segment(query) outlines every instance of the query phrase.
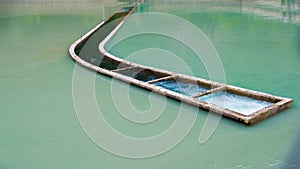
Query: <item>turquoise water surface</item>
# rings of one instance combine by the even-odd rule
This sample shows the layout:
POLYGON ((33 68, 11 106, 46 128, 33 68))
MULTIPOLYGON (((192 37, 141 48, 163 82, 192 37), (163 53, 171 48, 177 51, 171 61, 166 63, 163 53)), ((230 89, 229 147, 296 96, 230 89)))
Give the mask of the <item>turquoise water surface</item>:
MULTIPOLYGON (((59 168, 63 169, 102 168, 117 169, 142 168, 146 169, 161 168, 179 169, 220 168, 300 168, 299 151, 300 97, 300 48, 299 0, 288 6, 276 0, 251 2, 238 0, 219 1, 149 1, 140 6, 136 12, 162 12, 179 16, 194 24, 206 34, 217 50, 224 67, 227 83, 238 86, 294 99, 291 108, 253 126, 245 126, 224 117, 211 138, 201 145, 197 142, 207 115, 206 111, 190 107, 188 117, 197 112, 198 116, 192 129, 185 139, 173 149, 161 155, 143 159, 134 159, 117 156, 104 150, 91 141, 80 125, 74 108, 72 94, 72 80, 75 63, 68 55, 69 45, 102 20, 108 6, 119 4, 119 2, 62 1, 58 2, 4 1, 0 1, 0 95, 0 169, 12 169, 59 168)), ((119 114, 111 95, 112 79, 98 74, 95 80, 95 96, 104 116, 115 130, 132 137, 147 137, 161 133, 171 126, 178 114, 180 102, 167 98, 167 104, 160 118, 148 124, 130 122, 119 114)), ((119 43, 109 51, 115 55, 124 58, 139 50, 149 47, 170 51, 186 63, 196 77, 209 78, 205 67, 193 52, 179 42, 153 33, 131 37, 119 43)), ((136 109, 143 111, 148 109, 151 105, 148 98, 150 91, 127 85, 115 80, 113 84, 129 88, 128 96, 136 109)), ((127 60, 174 71, 180 71, 173 62, 161 56, 160 62, 146 62, 142 59, 132 57, 127 60)), ((162 99, 161 95, 154 95, 155 98, 162 99)))

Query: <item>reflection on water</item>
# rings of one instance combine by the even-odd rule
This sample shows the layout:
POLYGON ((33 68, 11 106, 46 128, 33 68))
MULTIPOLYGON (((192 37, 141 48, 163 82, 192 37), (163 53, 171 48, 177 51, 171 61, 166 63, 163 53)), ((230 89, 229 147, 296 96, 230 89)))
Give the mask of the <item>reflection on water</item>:
MULTIPOLYGON (((207 1, 199 0, 198 1, 192 0, 185 1, 183 0, 164 0, 158 1, 154 0, 152 1, 145 1, 146 3, 150 3, 153 5, 140 5, 138 8, 139 12, 149 11, 148 7, 153 8, 157 8, 157 4, 159 4, 159 8, 166 9, 170 9, 180 11, 196 11, 194 9, 206 11, 226 11, 239 12, 247 14, 253 14, 270 18, 283 20, 285 22, 300 23, 300 0, 258 0, 254 1, 248 0, 231 0, 224 2, 216 0, 207 1), (178 7, 187 4, 193 4, 194 5, 185 6, 185 8, 178 7), (201 3, 206 5, 199 6, 200 2, 201 3)), ((4 16, 10 14, 38 13, 42 12, 51 13, 67 13, 72 11, 88 13, 97 12, 96 8, 103 7, 103 16, 108 16, 118 9, 121 5, 128 4, 132 4, 135 0, 113 0, 109 1, 105 0, 98 1, 88 0, 69 1, 59 0, 27 0, 21 1, 15 0, 11 1, 7 0, 0 0, 0 16, 4 16), (90 3, 96 4, 91 7, 90 3)))
POLYGON ((282 17, 283 20, 285 20, 287 19, 288 22, 291 22, 296 19, 296 16, 297 14, 295 10, 295 1, 293 0, 281 0, 282 17))
POLYGON ((294 0, 283 0, 279 1, 271 0, 265 1, 261 0, 255 1, 243 0, 239 0, 239 7, 240 7, 239 11, 242 13, 256 14, 255 15, 267 17, 275 19, 282 19, 282 21, 287 22, 291 22, 300 23, 300 12, 299 14, 300 8, 300 1, 294 0))
POLYGON ((154 5, 150 8, 157 8, 156 4, 162 5, 158 8, 168 9, 171 11, 174 9, 185 12, 186 11, 193 11, 204 12, 208 11, 231 12, 239 12, 245 14, 249 14, 253 15, 267 17, 265 18, 272 19, 281 20, 285 22, 300 23, 300 0, 254 0, 256 1, 250 0, 230 0, 225 2, 216 0, 208 1, 198 0, 200 1, 187 0, 189 1, 177 0, 173 1, 167 0, 150 2, 154 5), (181 9, 177 6, 188 4, 186 3, 193 4, 181 9), (204 5, 201 4, 206 4, 204 5))

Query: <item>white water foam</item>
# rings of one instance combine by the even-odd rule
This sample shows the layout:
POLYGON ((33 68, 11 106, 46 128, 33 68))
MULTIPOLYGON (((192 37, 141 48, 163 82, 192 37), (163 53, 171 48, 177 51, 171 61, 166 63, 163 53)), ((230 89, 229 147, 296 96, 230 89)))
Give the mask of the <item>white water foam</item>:
POLYGON ((199 100, 202 101, 210 103, 221 103, 220 105, 218 104, 218 106, 221 106, 227 109, 246 115, 249 115, 257 111, 269 106, 273 104, 273 103, 268 102, 254 99, 247 97, 233 94, 226 92, 217 92, 211 94, 200 97, 199 100))
POLYGON ((207 88, 200 86, 196 84, 190 83, 185 83, 180 81, 170 80, 166 80, 168 81, 164 81, 155 83, 156 86, 164 87, 165 88, 175 92, 180 93, 185 95, 190 96, 195 94, 204 92, 208 90, 207 88))

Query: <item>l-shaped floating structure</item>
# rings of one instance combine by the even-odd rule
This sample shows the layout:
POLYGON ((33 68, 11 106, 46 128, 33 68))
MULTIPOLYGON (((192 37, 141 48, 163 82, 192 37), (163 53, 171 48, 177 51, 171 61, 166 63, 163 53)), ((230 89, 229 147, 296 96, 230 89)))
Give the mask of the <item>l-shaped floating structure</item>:
POLYGON ((156 92, 174 99, 179 100, 198 107, 227 117, 249 125, 254 124, 290 107, 293 100, 288 98, 281 97, 229 85, 200 78, 189 76, 138 64, 127 61, 114 56, 105 50, 104 46, 120 28, 129 16, 135 9, 137 5, 130 7, 125 7, 97 25, 92 29, 72 44, 69 49, 70 56, 78 63, 87 68, 100 73, 145 89, 156 92))

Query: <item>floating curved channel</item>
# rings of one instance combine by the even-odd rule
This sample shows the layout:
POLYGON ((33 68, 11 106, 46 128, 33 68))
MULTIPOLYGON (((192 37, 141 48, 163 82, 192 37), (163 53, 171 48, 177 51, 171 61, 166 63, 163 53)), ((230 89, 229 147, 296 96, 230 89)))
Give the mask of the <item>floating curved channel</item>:
POLYGON ((292 99, 272 95, 212 81, 200 78, 179 74, 172 72, 151 67, 133 63, 114 56, 105 50, 104 46, 119 29, 136 7, 136 5, 131 7, 125 7, 97 25, 87 33, 72 44, 69 49, 70 56, 78 63, 87 68, 116 79, 118 79, 145 89, 150 90, 187 103, 199 107, 244 123, 250 125, 256 123, 290 107, 292 99), (222 105, 217 103, 221 101, 222 105))

